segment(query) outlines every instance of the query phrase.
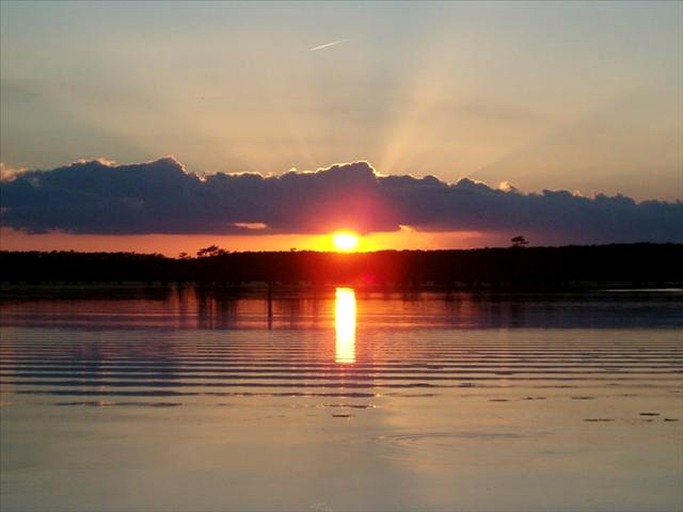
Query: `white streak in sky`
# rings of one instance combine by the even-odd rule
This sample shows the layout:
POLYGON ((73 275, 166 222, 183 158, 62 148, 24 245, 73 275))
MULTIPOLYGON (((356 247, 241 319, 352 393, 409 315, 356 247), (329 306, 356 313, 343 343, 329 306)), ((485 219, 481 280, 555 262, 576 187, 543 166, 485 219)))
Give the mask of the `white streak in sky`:
POLYGON ((347 39, 341 39, 343 40, 339 40, 332 42, 316 46, 310 49, 310 51, 316 51, 324 49, 344 43, 350 41, 347 39))

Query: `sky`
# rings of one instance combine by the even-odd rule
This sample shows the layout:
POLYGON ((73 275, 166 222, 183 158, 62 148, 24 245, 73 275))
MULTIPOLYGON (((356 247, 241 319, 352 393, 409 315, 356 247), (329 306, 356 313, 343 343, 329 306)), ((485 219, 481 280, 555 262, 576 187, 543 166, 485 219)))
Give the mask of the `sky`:
POLYGON ((0 159, 2 163, 3 245, 7 248, 140 250, 165 252, 190 251, 215 241, 234 249, 326 248, 325 230, 347 228, 363 232, 364 249, 469 247, 504 244, 514 234, 525 234, 536 244, 625 241, 683 241, 672 227, 680 226, 683 187, 683 2, 30 2, 0 1, 0 159), (157 177, 138 186, 158 190, 170 186, 177 169, 190 179, 185 190, 227 193, 190 222, 182 222, 172 203, 163 207, 146 195, 112 185, 128 169, 142 169, 157 177), (112 173, 96 192, 103 202, 117 202, 120 214, 132 204, 145 205, 138 215, 157 215, 157 223, 127 216, 129 226, 91 223, 93 211, 74 198, 86 190, 94 169, 112 173), (240 185, 243 194, 255 194, 245 201, 209 178, 232 173, 258 173, 275 198, 287 197, 288 205, 268 208, 263 192, 240 185), (314 195, 302 201, 312 174, 326 182, 334 165, 351 172, 341 188, 337 210, 314 195), (56 172, 80 161, 58 188, 33 170, 56 172), (440 211, 424 189, 429 183, 448 188, 440 211), (302 191, 283 196, 281 178, 288 174, 304 183, 302 191), (477 199, 463 199, 464 187, 482 182, 477 199), (356 184, 358 162, 367 163, 365 186, 356 184), (73 216, 59 216, 58 200, 68 201, 73 216), (358 216, 335 217, 345 201, 358 216), (404 179, 401 197, 385 178, 404 179), (296 223, 292 212, 300 207, 309 217, 296 223), (21 183, 34 187, 32 195, 18 194, 21 183), (384 207, 362 201, 365 196, 382 199, 384 207), (602 204, 604 219, 593 213, 602 204))

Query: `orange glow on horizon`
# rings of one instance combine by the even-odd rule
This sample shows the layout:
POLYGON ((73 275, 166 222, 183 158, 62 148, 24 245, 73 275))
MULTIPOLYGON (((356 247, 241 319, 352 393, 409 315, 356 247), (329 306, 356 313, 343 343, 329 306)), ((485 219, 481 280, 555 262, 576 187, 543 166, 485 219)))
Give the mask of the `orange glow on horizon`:
MULTIPOLYGON (((257 229, 253 235, 194 235, 190 234, 108 235, 84 235, 53 232, 42 234, 29 234, 5 227, 0 227, 0 236, 3 251, 65 251, 72 250, 86 252, 115 252, 160 253, 170 257, 177 257, 182 251, 193 257, 200 248, 217 245, 228 251, 305 251, 338 251, 333 244, 333 237, 328 234, 260 234, 257 229)), ((471 231, 433 233, 418 231, 406 226, 401 226, 400 230, 392 232, 374 232, 360 237, 354 252, 368 252, 382 250, 415 250, 476 248, 487 246, 509 246, 509 236, 489 234, 471 231)))

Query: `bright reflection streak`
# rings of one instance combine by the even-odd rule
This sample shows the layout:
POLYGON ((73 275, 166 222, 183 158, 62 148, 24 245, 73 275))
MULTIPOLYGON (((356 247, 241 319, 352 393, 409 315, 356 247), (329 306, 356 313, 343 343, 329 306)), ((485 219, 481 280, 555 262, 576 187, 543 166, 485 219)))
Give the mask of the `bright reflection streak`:
POLYGON ((356 304, 355 291, 351 288, 337 288, 335 302, 335 320, 336 334, 335 357, 336 362, 341 364, 354 363, 356 360, 355 348, 356 328, 356 304))

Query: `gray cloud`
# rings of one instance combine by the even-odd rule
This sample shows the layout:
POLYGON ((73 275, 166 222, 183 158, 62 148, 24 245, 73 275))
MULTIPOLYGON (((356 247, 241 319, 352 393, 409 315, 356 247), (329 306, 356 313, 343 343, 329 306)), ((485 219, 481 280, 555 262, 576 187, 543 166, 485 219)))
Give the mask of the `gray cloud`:
POLYGON ((636 202, 628 197, 599 195, 589 198, 558 190, 524 194, 510 187, 502 191, 465 178, 451 185, 434 177, 380 176, 366 161, 340 165, 313 172, 289 172, 279 176, 265 177, 257 173, 226 174, 219 173, 201 177, 187 171, 172 156, 147 163, 117 166, 103 161, 85 161, 48 171, 28 171, 12 176, 1 184, 3 225, 31 233, 58 231, 81 234, 209 234, 322 233, 341 228, 355 229, 361 232, 394 231, 404 224, 423 231, 478 231, 490 233, 523 234, 539 242, 553 243, 662 242, 683 242, 683 203, 654 201, 636 202))

